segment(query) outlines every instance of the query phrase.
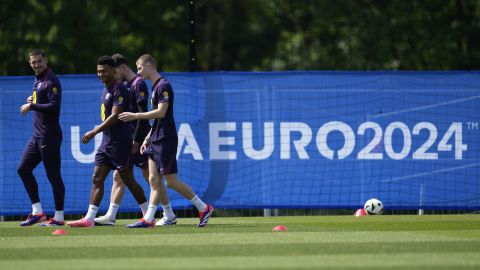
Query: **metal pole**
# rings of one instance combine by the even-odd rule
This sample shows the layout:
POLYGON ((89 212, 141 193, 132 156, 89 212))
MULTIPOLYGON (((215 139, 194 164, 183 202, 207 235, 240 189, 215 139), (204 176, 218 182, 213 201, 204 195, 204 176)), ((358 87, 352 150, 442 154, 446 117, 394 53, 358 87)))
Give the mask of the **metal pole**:
POLYGON ((187 15, 188 19, 189 37, 189 64, 190 72, 194 72, 196 69, 196 49, 195 42, 196 44, 195 35, 195 6, 196 0, 187 0, 188 2, 187 15))
POLYGON ((420 195, 419 195, 420 197, 419 202, 420 208, 418 210, 418 215, 424 215, 423 203, 424 199, 423 196, 424 198, 424 184, 423 181, 420 187, 420 195))

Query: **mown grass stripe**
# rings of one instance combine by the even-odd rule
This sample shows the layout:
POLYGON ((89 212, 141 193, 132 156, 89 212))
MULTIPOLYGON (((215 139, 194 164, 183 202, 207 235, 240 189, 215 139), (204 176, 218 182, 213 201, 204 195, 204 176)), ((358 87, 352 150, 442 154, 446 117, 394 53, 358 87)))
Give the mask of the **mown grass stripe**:
POLYGON ((421 269, 425 267, 446 267, 452 269, 460 269, 460 267, 480 267, 477 252, 447 254, 423 253, 419 254, 413 253, 401 254, 394 256, 378 254, 320 255, 278 256, 260 256, 256 257, 248 256, 233 256, 188 257, 180 259, 176 257, 127 258, 101 259, 65 259, 17 261, 0 261, 1 269, 29 269, 33 266, 37 269, 70 269, 74 270, 95 269, 113 270, 134 269, 207 269, 344 269, 350 267, 357 269, 370 269, 374 267, 385 269, 400 267, 407 269, 421 269))
MULTIPOLYGON (((301 232, 363 231, 378 232, 390 231, 394 232, 419 231, 461 231, 476 230, 480 229, 480 218, 476 215, 459 215, 448 218, 450 216, 436 216, 437 220, 430 216, 423 217, 415 216, 377 216, 357 218, 352 216, 328 217, 319 216, 311 217, 287 217, 265 218, 213 218, 207 227, 203 229, 197 229, 195 226, 197 219, 180 219, 179 224, 172 228, 156 228, 142 232, 126 229, 123 225, 134 221, 132 220, 120 220, 117 226, 113 227, 97 227, 92 230, 78 230, 74 232, 79 235, 104 235, 107 233, 111 235, 127 235, 150 234, 168 233, 175 234, 185 234, 222 233, 270 231, 273 226, 281 224, 286 225, 290 231, 301 232)), ((0 224, 0 237, 24 236, 44 233, 49 231, 37 226, 22 228, 18 226, 18 222, 6 222, 0 224)))
MULTIPOLYGON (((171 234, 167 233, 159 234, 119 235, 75 235, 75 230, 93 230, 91 229, 67 229, 68 234, 64 236, 52 236, 50 230, 41 236, 10 237, 0 238, 0 251, 6 248, 11 249, 15 248, 20 249, 30 247, 32 242, 48 241, 49 245, 56 247, 83 247, 96 246, 100 247, 115 246, 152 246, 152 247, 165 245, 176 246, 189 245, 193 246, 215 244, 234 245, 247 243, 252 244, 313 243, 341 243, 345 242, 354 243, 366 243, 370 242, 381 243, 426 242, 436 242, 440 244, 444 242, 463 241, 480 241, 480 229, 474 233, 467 231, 461 231, 477 236, 468 238, 456 236, 452 236, 435 233, 427 233, 423 231, 415 232, 319 232, 278 232, 248 233, 211 233, 207 235, 189 234, 171 234)), ((137 232, 141 233, 145 229, 141 229, 137 232)))
POLYGON ((179 257, 186 258, 190 257, 233 256, 288 256, 311 255, 322 255, 361 254, 368 255, 374 253, 380 256, 388 254, 395 255, 406 253, 414 253, 418 254, 425 253, 437 253, 454 254, 471 252, 476 250, 480 250, 480 241, 474 242, 464 242, 448 242, 440 244, 428 242, 424 243, 413 242, 395 243, 385 243, 380 245, 377 243, 362 243, 358 244, 346 243, 331 243, 297 244, 288 243, 278 244, 259 244, 253 245, 249 244, 223 245, 219 244, 215 245, 191 246, 175 246, 165 245, 153 247, 144 246, 136 247, 130 247, 127 242, 124 246, 112 246, 80 248, 76 247, 72 247, 67 249, 49 246, 49 248, 41 247, 32 247, 19 252, 18 249, 2 249, 0 256, 0 260, 39 260, 51 257, 55 255, 64 259, 87 259, 118 258, 179 257))

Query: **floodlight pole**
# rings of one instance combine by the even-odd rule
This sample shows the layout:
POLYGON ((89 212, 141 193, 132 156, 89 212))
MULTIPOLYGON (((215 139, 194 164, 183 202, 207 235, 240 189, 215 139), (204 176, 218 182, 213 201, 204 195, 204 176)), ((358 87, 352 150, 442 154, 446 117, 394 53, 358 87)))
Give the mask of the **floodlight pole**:
POLYGON ((189 36, 189 66, 190 72, 194 72, 196 69, 196 49, 195 42, 196 44, 195 35, 195 8, 196 0, 186 0, 188 1, 187 6, 187 20, 189 36))

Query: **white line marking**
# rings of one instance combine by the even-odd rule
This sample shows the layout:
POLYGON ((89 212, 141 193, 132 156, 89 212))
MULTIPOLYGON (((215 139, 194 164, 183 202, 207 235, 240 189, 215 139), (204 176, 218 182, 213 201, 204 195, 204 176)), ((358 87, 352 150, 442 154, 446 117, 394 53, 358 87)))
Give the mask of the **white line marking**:
POLYGON ((473 96, 471 97, 453 100, 445 102, 438 103, 430 105, 422 106, 409 109, 402 110, 386 113, 379 114, 375 115, 368 115, 368 118, 378 118, 392 115, 404 113, 408 112, 421 110, 446 105, 462 102, 476 99, 480 98, 480 95, 476 95, 478 96, 473 96))
POLYGON ((480 166, 480 163, 476 163, 472 164, 461 166, 447 168, 430 172, 416 174, 399 177, 392 178, 388 179, 384 179, 380 181, 384 183, 388 182, 392 182, 409 179, 418 177, 423 176, 431 175, 433 174, 446 172, 458 170, 467 168, 472 167, 480 166))

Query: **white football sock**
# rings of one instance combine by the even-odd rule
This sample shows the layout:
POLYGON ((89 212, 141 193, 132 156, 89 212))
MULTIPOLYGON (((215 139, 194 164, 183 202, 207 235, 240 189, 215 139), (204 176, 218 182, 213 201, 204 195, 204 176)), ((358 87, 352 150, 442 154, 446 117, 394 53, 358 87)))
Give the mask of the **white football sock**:
POLYGON ((205 210, 207 206, 196 194, 195 197, 194 197, 190 200, 198 210, 199 211, 203 211, 201 212, 205 211, 205 210))
POLYGON ((175 218, 176 217, 170 204, 170 203, 166 205, 162 205, 163 213, 164 216, 169 220, 171 220, 175 218))
POLYGON ((148 209, 149 204, 147 203, 149 202, 146 202, 144 203, 140 205, 139 205, 141 209, 142 213, 142 214, 144 217, 148 209))
POLYGON ((108 218, 112 220, 114 220, 116 219, 116 215, 119 208, 119 205, 114 203, 110 203, 109 209, 105 215, 108 218))
POLYGON ((43 211, 42 207, 40 202, 33 204, 32 205, 32 214, 35 215, 41 214, 43 211))
POLYGON ((148 222, 152 222, 153 220, 158 207, 157 205, 149 204, 148 206, 148 210, 147 210, 145 215, 144 216, 144 220, 148 222))
POLYGON ((64 212, 63 210, 61 211, 55 211, 54 220, 59 221, 64 221, 64 212))
POLYGON ((89 205, 89 208, 87 213, 85 217, 87 220, 88 218, 88 220, 93 222, 95 217, 96 217, 99 207, 98 207, 94 205, 89 205))

